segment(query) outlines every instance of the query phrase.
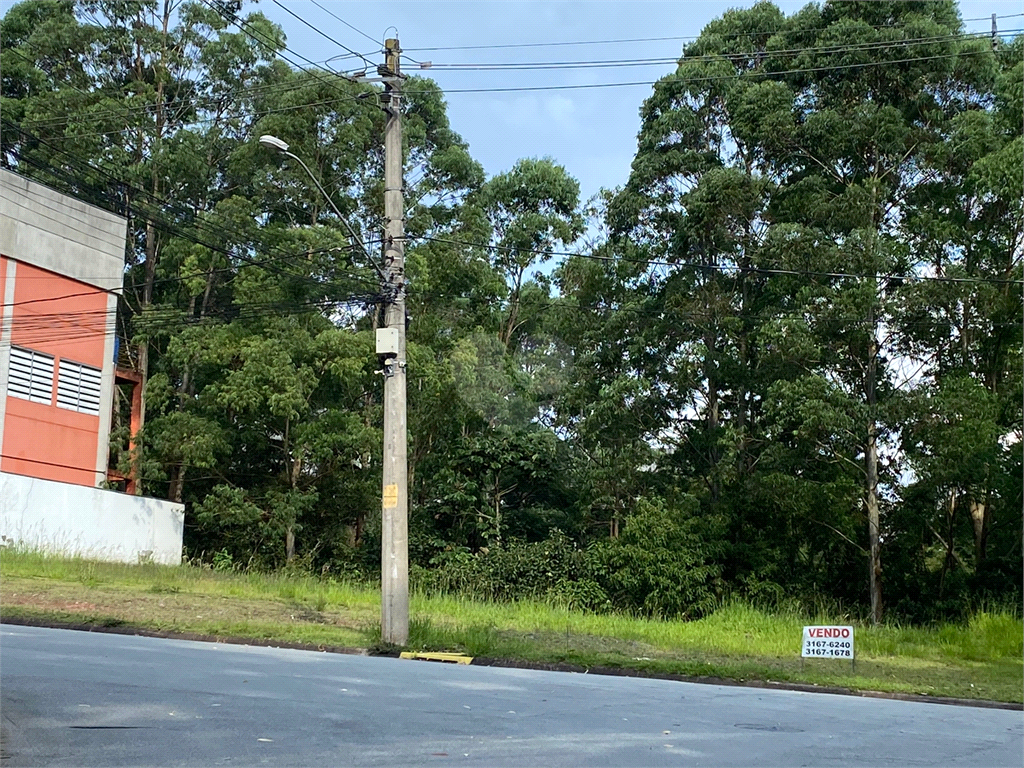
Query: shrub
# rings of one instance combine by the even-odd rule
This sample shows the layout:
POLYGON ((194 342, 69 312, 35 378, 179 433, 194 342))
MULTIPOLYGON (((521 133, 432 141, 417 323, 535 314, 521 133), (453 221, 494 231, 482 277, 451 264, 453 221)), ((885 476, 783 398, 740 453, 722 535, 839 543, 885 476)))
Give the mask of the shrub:
POLYGON ((502 601, 551 598, 576 605, 590 607, 606 602, 600 587, 592 577, 592 569, 588 553, 580 548, 564 533, 555 529, 547 539, 533 543, 511 542, 500 548, 485 549, 473 555, 465 547, 449 547, 430 560, 432 570, 417 570, 420 586, 430 591, 445 593, 463 594, 477 598, 502 601))
POLYGON ((641 500, 619 539, 594 543, 588 552, 598 583, 608 595, 614 606, 650 616, 695 618, 713 611, 718 601, 719 567, 711 562, 712 548, 699 533, 700 520, 692 515, 697 506, 695 499, 688 510, 667 507, 662 500, 641 500))

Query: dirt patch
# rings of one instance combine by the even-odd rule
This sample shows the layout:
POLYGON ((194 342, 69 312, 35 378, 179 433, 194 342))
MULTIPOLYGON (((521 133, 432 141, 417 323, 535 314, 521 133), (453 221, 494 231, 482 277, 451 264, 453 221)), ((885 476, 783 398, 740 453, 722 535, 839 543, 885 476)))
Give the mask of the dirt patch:
POLYGON ((0 585, 0 613, 6 619, 41 621, 52 620, 85 628, 129 626, 155 632, 192 633, 204 637, 248 635, 268 641, 272 638, 314 648, 324 645, 348 647, 365 628, 367 621, 359 616, 342 612, 318 611, 297 602, 269 598, 251 599, 180 591, 89 586, 66 582, 41 582, 37 579, 5 578, 0 585))
POLYGON ((97 607, 96 603, 78 600, 67 600, 55 598, 51 598, 41 594, 14 594, 3 594, 2 599, 3 604, 9 606, 13 605, 30 606, 40 609, 48 609, 69 612, 78 612, 95 611, 97 607))

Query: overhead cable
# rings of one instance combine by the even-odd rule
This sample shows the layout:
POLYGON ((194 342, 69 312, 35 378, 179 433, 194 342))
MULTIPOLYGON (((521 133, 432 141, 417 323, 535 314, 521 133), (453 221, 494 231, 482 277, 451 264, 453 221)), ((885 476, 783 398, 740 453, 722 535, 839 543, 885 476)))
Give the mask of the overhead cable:
POLYGON ((573 90, 641 86, 651 86, 674 81, 684 83, 710 82, 741 79, 747 77, 776 77, 784 75, 853 69, 953 58, 970 55, 991 54, 991 50, 978 50, 939 55, 816 67, 797 68, 784 70, 751 70, 729 75, 690 77, 674 72, 656 81, 649 80, 608 83, 573 84, 561 85, 444 89, 421 89, 407 88, 404 93, 420 94, 437 93, 446 95, 460 93, 486 93, 573 90))
MULTIPOLYGON (((92 165, 34 135, 34 140, 48 147, 55 152, 69 158, 72 164, 79 164, 81 168, 110 179, 124 189, 155 202, 157 208, 166 207, 172 209, 174 213, 186 219, 191 227, 203 229, 216 237, 228 236, 245 243, 250 239, 247 233, 240 234, 219 224, 208 221, 191 210, 174 204, 147 190, 136 187, 115 176, 110 172, 92 165)), ((182 231, 179 224, 170 224, 171 233, 233 258, 248 262, 257 261, 249 256, 200 239, 194 233, 182 231)), ((307 281, 320 282, 306 276, 286 271, 270 265, 269 269, 285 276, 307 281)), ((167 213, 163 211, 157 212, 142 210, 142 214, 159 225, 161 217, 167 213)), ((3 124, 13 127, 31 137, 19 126, 3 118, 3 124)), ((47 168, 42 164, 29 158, 22 158, 34 164, 45 172, 47 168)), ((78 178, 77 183, 82 184, 82 180, 78 178)), ((274 249, 280 254, 280 249, 274 249)))
MULTIPOLYGON (((359 53, 348 47, 291 10, 278 0, 273 0, 274 4, 281 8, 303 24, 352 55, 360 58, 369 66, 375 66, 375 63, 362 54, 359 53)), ((315 61, 310 63, 315 65, 315 61)))
MULTIPOLYGON (((699 39, 701 35, 691 36, 672 36, 575 41, 558 41, 506 44, 485 44, 454 46, 412 47, 405 50, 422 52, 468 50, 536 48, 539 47, 555 47, 657 42, 668 41, 694 41, 699 39)), ((812 28, 787 30, 779 28, 747 32, 734 32, 727 34, 728 38, 747 37, 757 37, 781 33, 803 34, 809 32, 825 31, 828 27, 812 28)), ((874 29, 904 29, 907 25, 870 25, 874 29)), ((961 20, 965 23, 980 21, 989 21, 991 17, 978 17, 961 20)), ((1000 15, 999 19, 1023 17, 1024 13, 1000 15)))
MULTIPOLYGON (((924 37, 895 40, 782 49, 774 49, 740 52, 733 52, 638 59, 618 59, 574 61, 466 63, 431 63, 430 69, 457 71, 519 70, 629 66, 646 66, 664 64, 680 64, 704 61, 755 59, 762 63, 772 57, 812 54, 830 55, 842 53, 865 52, 898 48, 914 45, 930 45, 976 39, 989 41, 991 34, 987 32, 924 37)), ((1012 32, 1021 30, 1006 30, 1012 32)))
POLYGON ((613 263, 621 262, 655 266, 733 273, 741 273, 746 272, 759 274, 817 277, 833 279, 863 279, 876 278, 882 280, 902 280, 908 282, 935 282, 952 283, 1024 285, 1024 280, 1010 280, 998 278, 962 278, 942 276, 881 274, 871 275, 856 273, 800 270, 746 266, 734 264, 695 264, 691 262, 669 262, 646 259, 633 259, 622 257, 603 256, 595 254, 538 249, 528 249, 495 245, 449 238, 422 236, 406 236, 410 240, 421 240, 446 243, 491 250, 519 253, 534 253, 540 255, 570 257, 613 263))
POLYGON ((326 13, 349 28, 366 38, 375 43, 381 46, 381 41, 374 38, 370 35, 357 28, 328 9, 315 0, 310 0, 312 4, 319 8, 326 13))

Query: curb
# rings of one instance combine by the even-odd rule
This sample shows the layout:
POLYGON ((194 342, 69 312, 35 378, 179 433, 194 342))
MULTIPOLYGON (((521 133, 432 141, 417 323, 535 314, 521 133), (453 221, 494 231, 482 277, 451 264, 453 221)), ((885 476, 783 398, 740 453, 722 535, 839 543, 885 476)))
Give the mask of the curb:
MULTIPOLYGON (((1024 711, 1024 703, 1006 702, 875 691, 865 691, 803 683, 771 681, 747 680, 653 672, 636 669, 598 666, 588 667, 562 662, 538 662, 486 657, 472 657, 468 664, 474 666, 523 669, 543 671, 654 679, 701 684, 829 694, 978 708, 1024 711)), ((398 657, 398 652, 374 653, 367 649, 288 642, 171 631, 149 630, 126 625, 108 626, 101 624, 52 621, 26 617, 0 617, 0 624, 73 630, 80 631, 228 644, 313 651, 348 655, 398 657)), ((449 656, 453 654, 408 654, 406 658, 416 657, 449 656)), ((450 659, 427 659, 423 660, 450 661, 450 659)))
POLYGON ((588 667, 560 662, 551 663, 480 657, 474 657, 471 665, 527 669, 600 675, 668 680, 679 682, 775 690, 783 690, 896 700, 902 701, 1018 711, 1024 711, 1024 703, 1004 702, 979 699, 967 699, 892 692, 857 690, 840 687, 793 682, 748 680, 654 672, 636 669, 598 666, 588 667))
POLYGON ((108 625, 96 623, 88 623, 53 621, 28 617, 0 617, 0 624, 49 628, 122 635, 184 640, 225 644, 313 651, 351 655, 371 655, 364 649, 339 646, 312 645, 314 644, 205 634, 188 632, 153 630, 133 627, 129 625, 108 625))

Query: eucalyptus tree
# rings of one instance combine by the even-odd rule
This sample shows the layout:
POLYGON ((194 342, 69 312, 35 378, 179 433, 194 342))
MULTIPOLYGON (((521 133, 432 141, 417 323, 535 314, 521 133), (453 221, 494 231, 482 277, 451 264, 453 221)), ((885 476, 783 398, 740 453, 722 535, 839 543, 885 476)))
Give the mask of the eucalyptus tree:
MULTIPOLYGON (((901 349, 908 357, 928 362, 916 406, 909 415, 905 445, 918 477, 917 490, 929 489, 934 511, 929 524, 942 531, 933 534, 943 553, 940 583, 947 571, 966 561, 967 568, 980 576, 988 570, 989 538, 993 525, 1015 532, 1019 527, 1020 500, 1007 482, 1007 467, 1020 455, 1021 293, 1019 289, 1024 253, 1024 222, 1018 177, 1023 158, 1020 120, 1023 38, 998 45, 995 55, 1000 68, 986 82, 992 107, 961 112, 952 119, 948 140, 932 152, 923 168, 929 179, 916 192, 907 208, 908 229, 920 261, 935 275, 950 280, 917 285, 894 317, 901 349), (961 531, 972 545, 957 555, 961 531)), ((996 566, 1013 571, 1012 561, 996 566)), ((996 557, 1005 558, 1004 546, 996 557)))
POLYGON ((725 14, 685 48, 677 70, 659 82, 641 110, 642 124, 630 180, 609 205, 610 256, 620 262, 603 270, 642 310, 627 332, 647 342, 607 362, 611 370, 661 399, 646 438, 661 448, 658 462, 705 499, 706 510, 727 510, 733 523, 732 580, 754 577, 788 583, 802 570, 817 582, 834 578, 865 553, 873 619, 881 619, 882 488, 897 484, 898 472, 887 475, 883 453, 898 450, 898 367, 903 365, 894 314, 911 301, 909 287, 890 277, 917 270, 907 223, 917 195, 931 179, 925 169, 971 112, 986 112, 996 66, 990 43, 965 36, 953 2, 918 4, 879 2, 811 5, 788 17, 768 2, 725 14), (765 539, 759 547, 749 541, 755 531, 765 539), (851 482, 861 487, 856 505, 851 482))

